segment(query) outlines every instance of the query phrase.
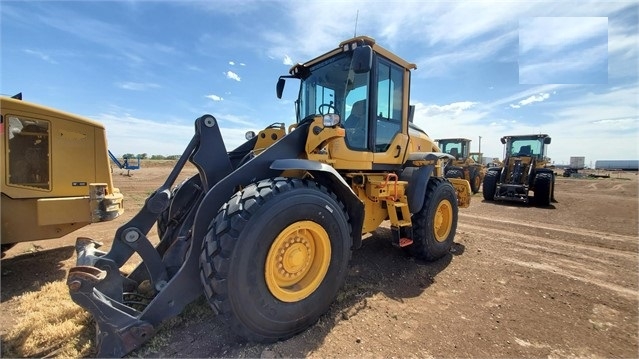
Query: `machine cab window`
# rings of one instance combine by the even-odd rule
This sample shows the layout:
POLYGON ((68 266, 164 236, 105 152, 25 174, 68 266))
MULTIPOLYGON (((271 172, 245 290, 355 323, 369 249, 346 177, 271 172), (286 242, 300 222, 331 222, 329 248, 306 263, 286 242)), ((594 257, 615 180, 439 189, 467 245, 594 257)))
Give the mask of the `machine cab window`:
POLYGON ((49 172, 50 157, 49 152, 49 139, 50 125, 48 121, 32 119, 8 115, 7 120, 8 129, 6 132, 6 141, 8 145, 7 152, 8 159, 7 184, 25 186, 48 190, 50 189, 49 172))
POLYGON ((403 69, 379 57, 377 71, 377 100, 376 123, 375 152, 385 152, 397 133, 401 132, 402 110, 403 100, 402 96, 403 84, 403 69))

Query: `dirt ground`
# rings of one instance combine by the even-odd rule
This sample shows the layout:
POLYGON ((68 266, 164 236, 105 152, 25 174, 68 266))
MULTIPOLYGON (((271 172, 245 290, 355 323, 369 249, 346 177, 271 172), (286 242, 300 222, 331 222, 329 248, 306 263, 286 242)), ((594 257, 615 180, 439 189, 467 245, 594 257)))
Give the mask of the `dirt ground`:
MULTIPOLYGON (((457 234, 451 254, 433 263, 416 261, 391 245, 389 228, 379 228, 353 255, 346 282, 329 312, 322 316, 317 324, 294 338, 271 345, 248 343, 233 334, 225 323, 213 314, 204 299, 197 300, 179 317, 168 322, 152 341, 131 355, 142 357, 175 357, 276 358, 280 357, 455 358, 469 357, 534 358, 634 358, 638 356, 639 260, 638 242, 639 204, 637 173, 614 174, 608 179, 583 179, 556 177, 556 203, 546 209, 520 204, 485 202, 480 194, 475 195, 469 208, 460 210, 457 234)), ((0 334, 5 335, 20 315, 16 310, 21 293, 39 290, 45 283, 65 280, 66 272, 75 262, 74 244, 76 236, 89 236, 108 245, 117 227, 133 216, 146 196, 162 183, 170 167, 144 165, 129 177, 114 173, 114 180, 126 197, 126 215, 116 221, 91 225, 61 239, 20 244, 8 251, 1 263, 0 334)))

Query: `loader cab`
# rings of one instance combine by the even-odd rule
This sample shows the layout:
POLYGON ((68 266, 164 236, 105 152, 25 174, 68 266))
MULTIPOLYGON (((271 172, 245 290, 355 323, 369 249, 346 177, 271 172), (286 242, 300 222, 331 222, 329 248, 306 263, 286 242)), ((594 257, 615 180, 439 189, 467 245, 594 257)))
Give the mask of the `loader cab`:
POLYGON ((424 131, 410 122, 409 90, 410 80, 410 70, 416 67, 377 45, 373 39, 364 36, 360 36, 341 43, 338 48, 303 64, 298 64, 292 67, 289 76, 281 76, 277 86, 277 94, 281 99, 285 78, 295 78, 301 80, 296 106, 297 123, 314 118, 316 115, 324 116, 324 126, 339 126, 344 128, 345 134, 343 140, 333 141, 327 147, 334 168, 371 170, 380 169, 392 169, 402 164, 410 146, 416 146, 425 151, 431 151, 434 146, 424 131))
POLYGON ((464 160, 469 157, 469 153, 470 145, 471 140, 463 138, 452 138, 450 139, 438 139, 436 140, 441 151, 448 154, 454 156, 456 160, 464 160))
POLYGON ((531 157, 539 161, 547 160, 547 147, 551 142, 551 137, 545 134, 539 134, 537 135, 529 135, 507 136, 502 137, 501 141, 505 146, 505 152, 504 157, 531 157))

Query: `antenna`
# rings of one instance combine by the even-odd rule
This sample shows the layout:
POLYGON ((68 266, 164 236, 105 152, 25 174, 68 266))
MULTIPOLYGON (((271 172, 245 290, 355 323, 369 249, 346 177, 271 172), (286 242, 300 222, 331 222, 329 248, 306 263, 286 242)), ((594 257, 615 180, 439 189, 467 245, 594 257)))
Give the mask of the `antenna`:
POLYGON ((356 37, 358 19, 359 10, 358 8, 356 15, 355 27, 354 32, 354 37, 356 37))

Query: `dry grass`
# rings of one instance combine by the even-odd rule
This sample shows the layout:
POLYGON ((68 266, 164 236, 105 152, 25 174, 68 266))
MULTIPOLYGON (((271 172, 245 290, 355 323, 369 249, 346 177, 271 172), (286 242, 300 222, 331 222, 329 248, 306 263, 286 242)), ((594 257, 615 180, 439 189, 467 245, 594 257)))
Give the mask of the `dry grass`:
POLYGON ((39 291, 27 293, 16 299, 20 302, 18 309, 20 316, 19 320, 3 340, 2 351, 2 357, 41 357, 45 356, 70 358, 71 357, 85 357, 91 354, 95 330, 89 314, 76 305, 70 298, 65 281, 59 281, 46 284, 39 291))
MULTIPOLYGON (((26 293, 15 299, 19 304, 17 310, 20 319, 2 340, 1 356, 5 358, 26 357, 45 357, 72 358, 89 357, 95 355, 95 324, 90 314, 72 301, 65 280, 47 283, 37 291, 26 293)), ((132 271, 136 265, 136 261, 130 261, 122 267, 122 271, 132 271)))

